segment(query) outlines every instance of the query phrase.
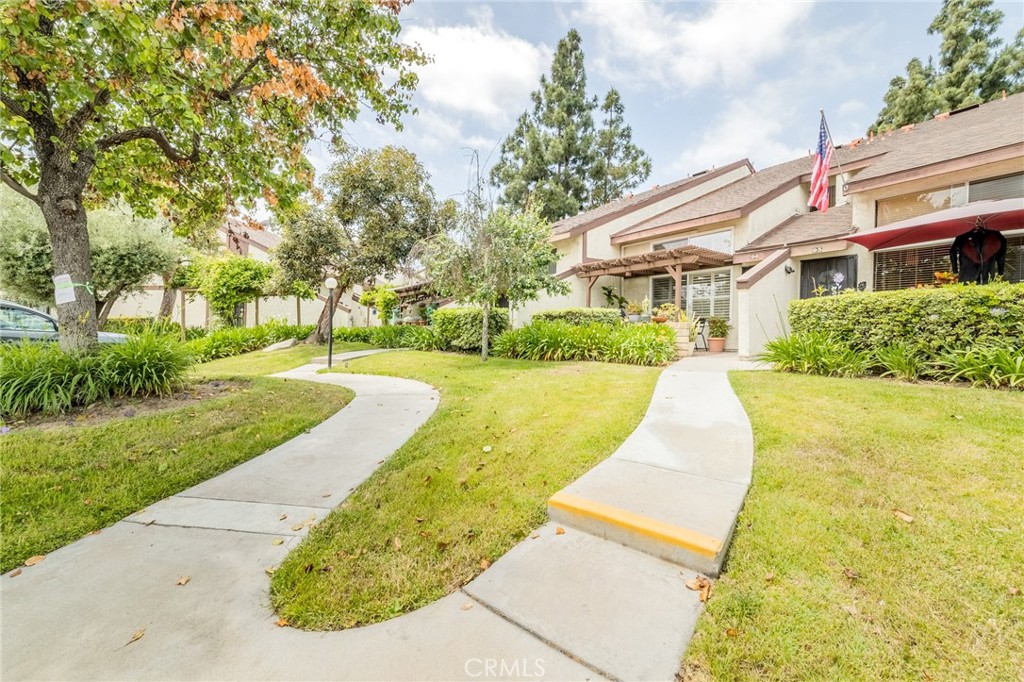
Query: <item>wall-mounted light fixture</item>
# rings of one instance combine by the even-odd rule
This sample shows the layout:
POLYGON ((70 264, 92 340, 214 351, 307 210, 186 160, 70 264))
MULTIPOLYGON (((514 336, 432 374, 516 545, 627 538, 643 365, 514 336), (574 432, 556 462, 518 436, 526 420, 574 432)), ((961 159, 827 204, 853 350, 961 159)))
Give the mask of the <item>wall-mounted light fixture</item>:
POLYGON ((858 283, 857 287, 858 291, 863 291, 865 290, 867 285, 866 281, 862 281, 858 283))
POLYGON ((795 273, 795 269, 791 266, 787 264, 784 269, 786 274, 791 274, 795 273))

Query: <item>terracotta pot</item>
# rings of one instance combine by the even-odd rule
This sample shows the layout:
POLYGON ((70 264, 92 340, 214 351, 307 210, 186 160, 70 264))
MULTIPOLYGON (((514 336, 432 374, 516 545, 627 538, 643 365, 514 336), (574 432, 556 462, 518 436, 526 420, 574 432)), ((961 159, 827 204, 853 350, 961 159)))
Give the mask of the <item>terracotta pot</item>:
POLYGON ((724 351, 726 339, 718 337, 711 337, 707 339, 708 343, 708 348, 709 352, 722 352, 724 351))
POLYGON ((664 323, 667 321, 667 317, 661 316, 655 316, 651 318, 653 322, 660 324, 664 323))

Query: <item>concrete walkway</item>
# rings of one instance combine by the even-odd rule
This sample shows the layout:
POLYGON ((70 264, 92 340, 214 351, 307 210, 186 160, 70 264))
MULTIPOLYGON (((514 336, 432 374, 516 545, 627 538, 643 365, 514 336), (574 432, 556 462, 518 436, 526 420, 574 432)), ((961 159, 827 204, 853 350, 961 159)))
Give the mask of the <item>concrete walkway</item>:
POLYGON ((277 565, 307 531, 293 526, 322 518, 416 430, 435 410, 439 395, 430 387, 410 380, 343 374, 318 375, 313 364, 277 376, 348 386, 358 395, 345 409, 315 428, 257 458, 58 551, 16 578, 0 577, 2 680, 89 679, 445 680, 449 679, 672 680, 701 609, 697 596, 682 585, 693 573, 693 547, 678 542, 698 533, 723 544, 707 566, 718 566, 749 479, 749 426, 725 379, 724 370, 739 364, 721 356, 712 363, 700 356, 676 363, 661 374, 650 410, 640 426, 613 456, 562 492, 584 501, 583 511, 542 527, 461 590, 429 606, 386 623, 342 632, 313 633, 277 627, 268 601, 266 568, 277 565), (602 522, 588 513, 596 507, 606 512, 602 522), (703 511, 695 499, 719 511, 703 511), (126 644, 141 629, 142 639, 126 644), (707 491, 729 491, 720 498, 707 491))

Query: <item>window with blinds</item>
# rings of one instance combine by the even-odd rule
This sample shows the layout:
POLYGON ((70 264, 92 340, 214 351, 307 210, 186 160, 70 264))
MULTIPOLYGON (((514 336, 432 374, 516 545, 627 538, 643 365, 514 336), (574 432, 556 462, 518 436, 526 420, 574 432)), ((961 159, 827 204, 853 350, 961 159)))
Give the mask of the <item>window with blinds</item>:
POLYGON ((969 187, 969 202, 992 200, 998 200, 1024 197, 1024 173, 977 182, 970 182, 969 187))
MULTIPOLYGON (((731 298, 732 276, 731 271, 719 271, 715 272, 690 274, 683 278, 681 297, 682 307, 690 317, 704 317, 713 316, 731 319, 731 298)), ((655 308, 664 303, 674 303, 674 280, 671 276, 651 277, 652 286, 651 303, 655 308)))
POLYGON ((880 227, 889 224, 951 207, 952 203, 952 188, 944 188, 926 192, 914 193, 876 201, 876 226, 880 227))
MULTIPOLYGON (((920 284, 929 285, 934 283, 934 272, 950 271, 949 245, 941 246, 934 246, 886 252, 876 252, 874 258, 874 290, 884 291, 915 287, 920 284)), ((1008 246, 1004 277, 1011 282, 1024 282, 1024 235, 1007 236, 1008 246)))

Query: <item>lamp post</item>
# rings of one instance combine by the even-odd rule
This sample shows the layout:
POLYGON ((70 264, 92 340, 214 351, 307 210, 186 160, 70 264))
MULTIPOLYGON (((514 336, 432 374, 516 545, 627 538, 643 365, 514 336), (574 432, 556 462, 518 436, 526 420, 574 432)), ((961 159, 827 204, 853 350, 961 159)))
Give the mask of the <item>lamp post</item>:
POLYGON ((337 280, 333 277, 328 277, 325 281, 325 285, 328 289, 329 294, 328 301, 328 358, 327 365, 328 369, 332 369, 333 353, 333 325, 334 303, 334 293, 337 286, 337 280))

